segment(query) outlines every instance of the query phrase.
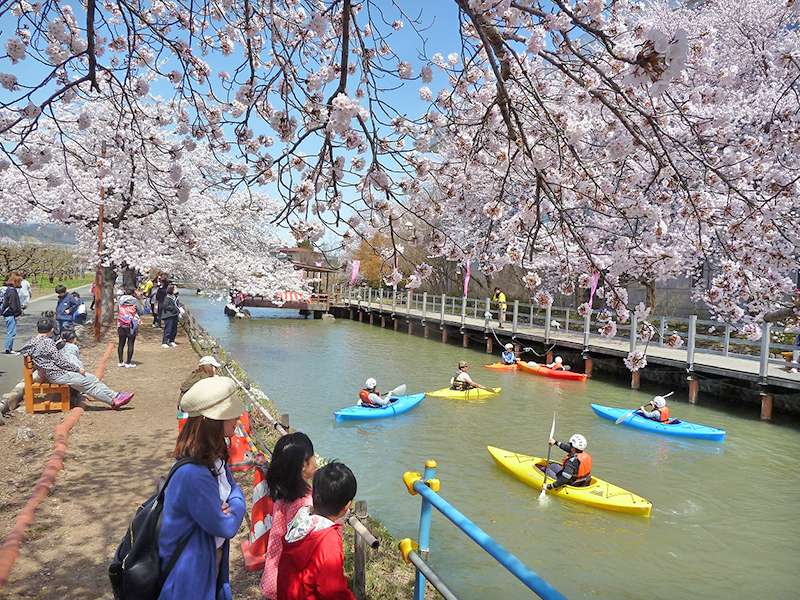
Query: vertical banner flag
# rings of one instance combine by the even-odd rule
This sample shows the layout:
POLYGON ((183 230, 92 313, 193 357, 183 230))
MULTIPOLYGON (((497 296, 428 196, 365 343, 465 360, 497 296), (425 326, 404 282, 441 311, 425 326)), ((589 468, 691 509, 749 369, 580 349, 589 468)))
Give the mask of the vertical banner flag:
POLYGON ((466 262, 466 274, 464 284, 464 296, 468 296, 468 287, 470 279, 471 274, 470 271, 470 264, 468 259, 466 262))
POLYGON ((594 273, 593 283, 591 288, 590 297, 588 303, 591 308, 592 305, 592 301, 598 285, 600 274, 599 276, 599 272, 594 273))
POLYGON ((353 284, 358 276, 360 267, 360 260, 353 260, 352 265, 350 285, 354 285, 353 284))

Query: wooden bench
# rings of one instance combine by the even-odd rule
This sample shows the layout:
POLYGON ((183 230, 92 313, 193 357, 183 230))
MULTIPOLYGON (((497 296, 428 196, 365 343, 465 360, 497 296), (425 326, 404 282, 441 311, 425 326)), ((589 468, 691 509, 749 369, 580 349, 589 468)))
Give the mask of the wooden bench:
POLYGON ((60 410, 67 413, 70 409, 70 399, 71 389, 68 385, 47 383, 38 383, 33 380, 34 367, 30 357, 24 357, 24 375, 25 389, 24 394, 25 400, 26 412, 30 413, 47 411, 52 410, 60 410), (53 401, 47 398, 40 402, 35 402, 34 399, 35 394, 52 394, 54 393, 60 394, 60 401, 53 401))

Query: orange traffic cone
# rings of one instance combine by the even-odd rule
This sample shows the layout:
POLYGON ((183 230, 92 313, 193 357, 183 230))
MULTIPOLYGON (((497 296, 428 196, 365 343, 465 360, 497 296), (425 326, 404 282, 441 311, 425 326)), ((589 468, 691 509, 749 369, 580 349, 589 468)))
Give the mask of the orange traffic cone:
POLYGON ((272 523, 273 501, 269 496, 265 476, 264 458, 262 453, 256 456, 256 467, 254 471, 254 484, 252 506, 250 539, 245 541, 241 544, 246 570, 250 571, 262 569, 264 565, 270 528, 272 523))
POLYGON ((250 437, 250 427, 249 416, 246 411, 237 422, 234 434, 230 439, 229 448, 229 459, 228 463, 231 470, 246 470, 252 466, 252 456, 255 452, 250 437), (247 455, 250 451, 250 456, 247 455))

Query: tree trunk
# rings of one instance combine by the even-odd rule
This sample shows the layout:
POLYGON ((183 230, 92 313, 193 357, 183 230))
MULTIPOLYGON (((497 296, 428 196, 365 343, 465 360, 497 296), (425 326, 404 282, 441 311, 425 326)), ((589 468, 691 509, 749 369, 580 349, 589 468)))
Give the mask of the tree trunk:
POLYGON ((136 271, 134 269, 126 268, 123 272, 123 282, 126 286, 130 285, 131 286, 136 287, 137 283, 136 271))
POLYGON ((647 282, 645 285, 645 291, 646 295, 645 302, 646 306, 651 307, 651 314, 657 314, 657 293, 656 286, 655 282, 647 282))
POLYGON ((102 271, 101 310, 101 322, 106 323, 111 323, 115 317, 114 312, 114 287, 117 273, 114 268, 103 266, 102 271))

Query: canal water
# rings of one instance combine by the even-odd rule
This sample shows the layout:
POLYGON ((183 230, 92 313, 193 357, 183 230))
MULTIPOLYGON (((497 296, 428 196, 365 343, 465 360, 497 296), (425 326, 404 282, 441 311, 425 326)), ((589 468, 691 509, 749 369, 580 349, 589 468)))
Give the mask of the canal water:
MULTIPOLYGON (((252 320, 227 319, 220 304, 182 292, 181 298, 200 322, 237 358, 282 412, 290 414, 292 427, 309 434, 321 456, 339 459, 352 468, 358 479, 358 495, 396 538, 417 538, 421 499, 409 495, 401 481, 404 471, 422 471, 426 459, 436 459, 441 496, 569 598, 674 600, 688 598, 727 599, 798 598, 800 586, 800 428, 760 421, 756 409, 733 413, 716 404, 691 405, 678 394, 670 399, 671 416, 727 430, 725 443, 667 439, 602 420, 589 409, 590 402, 633 409, 670 390, 653 389, 634 391, 619 383, 594 379, 582 383, 482 368, 498 358, 480 351, 351 321, 274 318, 297 313, 254 309, 252 320), (489 457, 487 445, 543 457, 554 413, 558 441, 578 432, 586 436, 593 459, 593 474, 650 500, 654 504, 650 519, 600 510, 551 496, 538 503, 538 492, 505 474, 489 457), (350 424, 335 424, 333 411, 354 404, 366 378, 375 377, 384 391, 405 382, 409 394, 445 388, 459 360, 468 360, 474 381, 504 388, 498 396, 475 402, 428 398, 410 412, 392 419, 350 424)), ((434 509, 430 561, 462 600, 507 600, 536 597, 434 509)), ((564 453, 554 448, 553 457, 560 459, 564 453)))

